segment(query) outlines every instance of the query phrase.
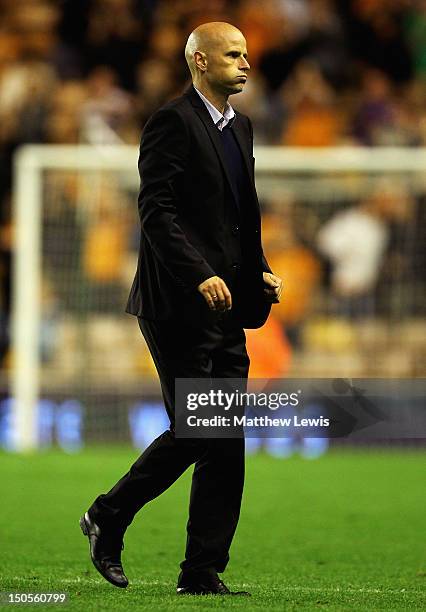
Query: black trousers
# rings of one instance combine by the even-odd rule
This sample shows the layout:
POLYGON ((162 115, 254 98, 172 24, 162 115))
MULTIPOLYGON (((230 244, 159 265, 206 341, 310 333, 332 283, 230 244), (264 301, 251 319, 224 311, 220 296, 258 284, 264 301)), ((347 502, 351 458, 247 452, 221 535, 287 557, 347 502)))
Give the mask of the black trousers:
POLYGON ((170 419, 170 428, 161 435, 146 449, 129 470, 108 493, 99 496, 88 510, 92 518, 102 526, 124 531, 141 508, 172 485, 191 464, 195 464, 192 480, 185 559, 180 565, 184 572, 211 570, 218 572, 223 572, 229 560, 229 550, 239 518, 244 479, 244 439, 190 439, 176 438, 174 432, 174 392, 175 378, 200 378, 207 377, 248 379, 249 359, 246 351, 244 330, 233 321, 231 310, 204 328, 184 326, 178 321, 151 321, 139 318, 139 324, 158 371, 166 410, 170 419))

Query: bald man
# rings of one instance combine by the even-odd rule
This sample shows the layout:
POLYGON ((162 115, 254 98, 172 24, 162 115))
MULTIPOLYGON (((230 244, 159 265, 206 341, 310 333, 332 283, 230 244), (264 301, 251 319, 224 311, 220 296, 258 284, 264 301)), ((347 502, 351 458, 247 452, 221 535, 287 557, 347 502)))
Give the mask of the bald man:
POLYGON ((183 96, 163 106, 147 122, 141 140, 139 163, 141 187, 138 203, 141 226, 141 243, 137 269, 126 311, 136 316, 158 371, 170 427, 151 444, 110 491, 99 496, 80 520, 82 531, 89 539, 92 562, 103 577, 115 586, 126 587, 128 583, 120 560, 125 530, 141 508, 168 488, 190 465, 195 464, 191 489, 186 549, 177 586, 177 594, 248 594, 231 592, 219 577, 229 561, 229 551, 239 517, 244 477, 244 439, 207 439, 200 437, 186 439, 175 436, 175 378, 236 378, 247 381, 249 367, 244 328, 259 328, 267 319, 272 303, 279 300, 283 282, 272 273, 262 253, 260 213, 254 182, 253 136, 250 119, 234 110, 227 98, 243 90, 249 71, 246 42, 241 32, 230 24, 215 22, 199 26, 188 38, 185 55, 192 77, 192 85, 183 96))

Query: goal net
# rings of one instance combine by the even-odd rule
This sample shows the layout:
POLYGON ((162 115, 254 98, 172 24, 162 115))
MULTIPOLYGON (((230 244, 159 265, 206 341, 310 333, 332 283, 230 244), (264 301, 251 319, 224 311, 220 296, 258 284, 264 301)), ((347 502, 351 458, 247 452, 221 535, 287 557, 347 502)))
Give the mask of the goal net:
MULTIPOLYGON (((136 322, 124 309, 136 266, 140 230, 136 203, 139 184, 136 163, 138 153, 135 147, 47 146, 26 146, 16 155, 14 200, 16 247, 15 251, 11 404, 13 445, 23 449, 50 442, 54 435, 66 448, 78 448, 82 441, 128 441, 131 435, 135 444, 144 445, 144 437, 164 428, 160 412, 161 397, 155 369, 136 322)), ((257 187, 262 209, 264 249, 272 269, 285 280, 282 303, 273 307, 273 315, 265 329, 247 332, 254 377, 422 377, 425 371, 424 250, 426 175, 426 150, 345 148, 313 150, 260 147, 255 151, 257 187)))

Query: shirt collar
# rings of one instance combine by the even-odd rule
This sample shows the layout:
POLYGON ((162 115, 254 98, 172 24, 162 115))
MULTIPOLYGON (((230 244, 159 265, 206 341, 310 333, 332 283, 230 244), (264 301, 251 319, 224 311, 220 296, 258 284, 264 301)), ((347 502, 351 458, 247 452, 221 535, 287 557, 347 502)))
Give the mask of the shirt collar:
POLYGON ((227 101, 223 115, 194 85, 195 90, 200 97, 204 103, 211 117, 217 128, 221 131, 227 124, 231 125, 235 117, 235 112, 231 105, 227 101))

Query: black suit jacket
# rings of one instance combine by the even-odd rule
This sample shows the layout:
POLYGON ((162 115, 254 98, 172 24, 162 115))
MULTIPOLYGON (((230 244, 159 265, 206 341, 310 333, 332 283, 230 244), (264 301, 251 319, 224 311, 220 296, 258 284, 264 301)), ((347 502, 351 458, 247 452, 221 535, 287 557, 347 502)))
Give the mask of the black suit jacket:
POLYGON ((208 278, 217 275, 224 279, 232 293, 234 314, 242 327, 259 328, 267 319, 271 306, 264 297, 263 271, 271 271, 262 253, 260 212, 254 181, 253 135, 250 119, 237 112, 232 127, 242 154, 247 175, 247 183, 242 205, 238 208, 234 197, 222 147, 222 137, 199 95, 192 86, 183 96, 170 102, 158 110, 147 122, 142 135, 139 160, 141 183, 138 205, 142 231, 137 270, 126 308, 128 313, 149 319, 158 320, 173 318, 194 326, 204 325, 218 316, 210 311, 203 297, 197 290, 198 285, 208 278))

